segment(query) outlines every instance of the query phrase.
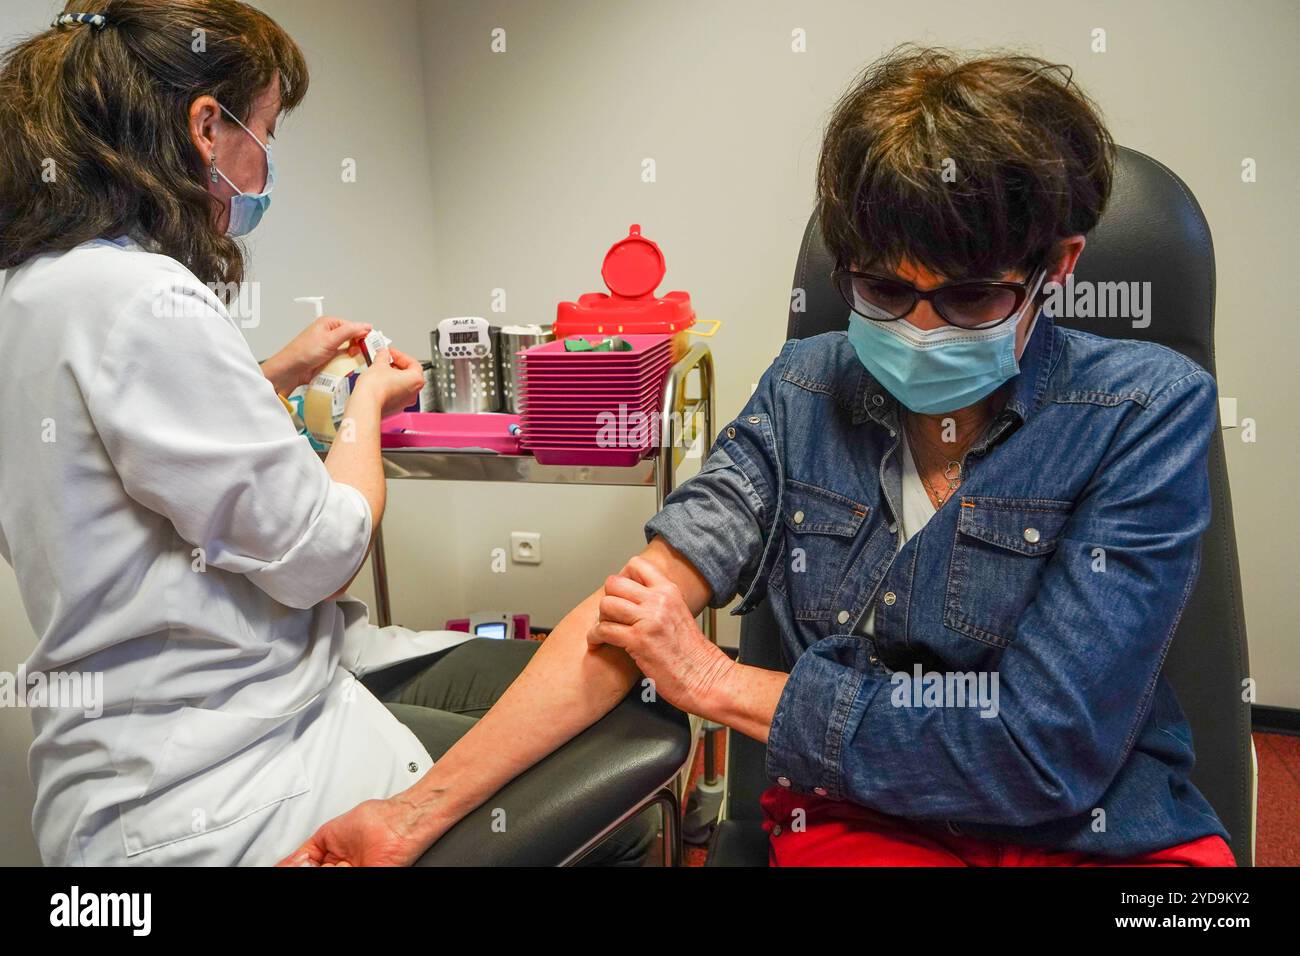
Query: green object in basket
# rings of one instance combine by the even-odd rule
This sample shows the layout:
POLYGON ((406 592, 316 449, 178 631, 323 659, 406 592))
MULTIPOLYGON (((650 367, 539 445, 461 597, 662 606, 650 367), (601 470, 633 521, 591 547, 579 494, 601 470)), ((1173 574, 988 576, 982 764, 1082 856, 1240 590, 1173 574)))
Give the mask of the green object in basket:
POLYGON ((565 339, 565 352, 598 352, 621 351, 633 351, 633 345, 620 337, 607 337, 597 344, 593 344, 583 336, 575 336, 565 339))

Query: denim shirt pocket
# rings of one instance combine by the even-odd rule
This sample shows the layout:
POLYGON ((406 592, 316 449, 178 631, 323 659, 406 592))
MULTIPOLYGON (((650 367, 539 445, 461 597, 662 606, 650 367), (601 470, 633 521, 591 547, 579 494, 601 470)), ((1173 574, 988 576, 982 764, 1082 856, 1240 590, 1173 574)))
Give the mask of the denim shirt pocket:
POLYGON ((1020 619, 1037 594, 1040 574, 1054 550, 1074 505, 1069 502, 1047 499, 1021 499, 961 496, 959 512, 950 561, 944 609, 945 627, 989 645, 1003 649, 1011 643, 1020 619))
POLYGON ((870 511, 868 506, 836 492, 795 480, 789 480, 784 484, 779 523, 783 539, 781 551, 772 569, 771 586, 787 597, 795 618, 802 620, 823 620, 831 614, 833 601, 859 532, 870 511))

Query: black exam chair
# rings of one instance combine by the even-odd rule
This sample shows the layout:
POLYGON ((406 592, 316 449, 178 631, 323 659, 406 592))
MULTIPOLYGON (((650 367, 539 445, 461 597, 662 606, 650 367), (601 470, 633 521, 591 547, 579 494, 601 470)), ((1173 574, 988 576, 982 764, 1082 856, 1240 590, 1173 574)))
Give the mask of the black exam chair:
MULTIPOLYGON (((1213 516, 1203 539, 1199 580, 1174 637, 1164 669, 1190 721, 1197 758, 1193 781, 1215 808, 1231 836, 1231 847, 1240 866, 1253 863, 1255 778, 1249 704, 1243 701, 1243 682, 1248 676, 1246 635, 1230 496, 1221 434, 1217 433, 1208 450, 1213 516)), ((1215 266, 1211 235, 1204 215, 1185 183, 1162 164, 1135 150, 1119 147, 1112 200, 1077 263, 1076 279, 1091 281, 1150 281, 1153 292, 1152 321, 1140 330, 1111 319, 1057 319, 1059 324, 1103 335, 1115 334, 1157 342, 1180 351, 1215 375, 1214 348, 1215 266)), ((769 783, 764 774, 764 746, 738 733, 728 731, 724 817, 714 835, 707 866, 765 866, 769 857, 758 798, 769 783)), ((806 290, 806 313, 789 313, 788 337, 801 338, 847 327, 847 309, 828 279, 834 265, 824 246, 814 212, 805 231, 796 266, 794 287, 806 290)), ((765 602, 753 610, 742 623, 740 661, 765 668, 788 670, 773 617, 765 602)))

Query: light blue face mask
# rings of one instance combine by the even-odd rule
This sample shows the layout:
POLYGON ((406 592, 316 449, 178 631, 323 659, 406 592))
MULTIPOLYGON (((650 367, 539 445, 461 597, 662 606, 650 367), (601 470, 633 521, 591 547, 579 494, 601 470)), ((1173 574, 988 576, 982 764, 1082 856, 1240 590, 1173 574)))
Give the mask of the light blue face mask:
POLYGON ((230 111, 218 103, 221 109, 253 139, 266 153, 266 179, 262 192, 255 194, 245 193, 220 170, 213 161, 212 168, 236 193, 231 200, 227 234, 233 237, 240 237, 249 234, 259 223, 264 213, 271 203, 271 193, 275 183, 275 175, 270 144, 264 144, 230 111))
MULTIPOLYGON (((1019 314, 991 328, 964 329, 948 325, 922 332, 904 318, 891 321, 873 321, 851 311, 847 335, 863 365, 904 407, 921 414, 940 414, 966 407, 985 397, 1020 371, 1015 351, 1016 331, 1026 308, 1031 306, 1046 271, 1042 271, 1019 314)), ((861 298, 856 306, 864 312, 888 316, 861 298)))

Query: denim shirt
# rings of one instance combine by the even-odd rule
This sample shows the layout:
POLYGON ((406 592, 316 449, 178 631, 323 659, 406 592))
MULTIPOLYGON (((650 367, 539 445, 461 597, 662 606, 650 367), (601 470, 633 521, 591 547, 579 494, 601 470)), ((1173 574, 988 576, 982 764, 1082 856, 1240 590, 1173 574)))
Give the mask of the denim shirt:
POLYGON ((766 597, 779 627, 790 674, 775 712, 766 752, 766 774, 785 786, 979 837, 1121 858, 1227 831, 1188 778, 1194 759, 1189 725, 1160 668, 1197 575, 1200 537, 1209 522, 1208 442, 1217 426, 1215 382, 1205 370, 1171 349, 1130 340, 1113 340, 1062 328, 1040 313, 1001 410, 966 455, 961 486, 920 531, 898 548, 901 485, 900 406, 863 367, 842 331, 787 342, 739 416, 723 428, 700 472, 673 492, 645 530, 679 550, 709 583, 714 608, 742 595, 732 614, 746 613, 766 597), (978 680, 996 706, 973 706, 978 680), (875 610, 874 637, 859 632, 870 609, 875 610))

